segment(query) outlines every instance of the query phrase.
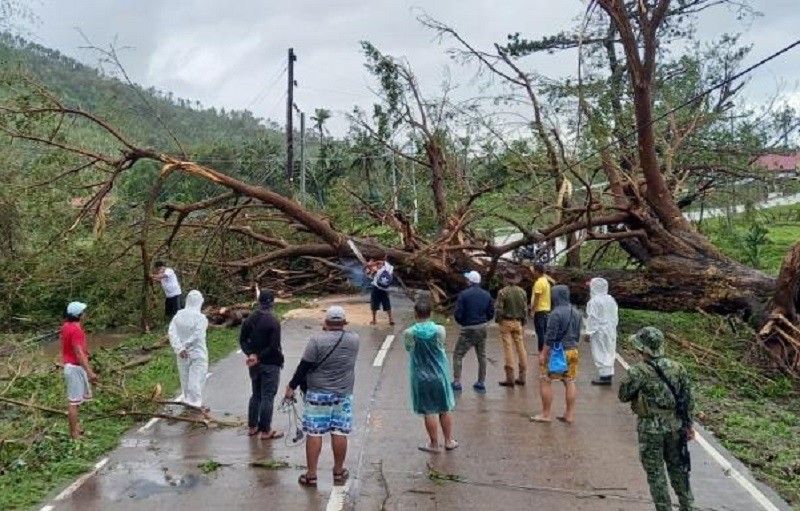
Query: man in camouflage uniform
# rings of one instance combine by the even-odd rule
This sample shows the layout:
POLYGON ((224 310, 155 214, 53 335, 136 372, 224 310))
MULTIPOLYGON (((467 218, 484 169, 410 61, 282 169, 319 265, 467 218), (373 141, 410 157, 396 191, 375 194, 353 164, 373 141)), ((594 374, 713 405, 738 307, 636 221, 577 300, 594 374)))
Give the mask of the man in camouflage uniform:
POLYGON ((690 383, 687 373, 681 364, 664 357, 663 350, 664 334, 654 327, 645 327, 631 337, 632 343, 643 356, 644 361, 632 366, 622 380, 619 389, 619 399, 623 402, 630 402, 633 411, 638 417, 638 437, 641 462, 646 473, 651 494, 657 511, 668 511, 672 509, 665 471, 665 466, 673 489, 678 498, 680 511, 693 510, 693 497, 690 486, 689 475, 690 469, 688 455, 682 456, 685 434, 687 442, 695 437, 690 424, 685 426, 676 414, 676 399, 669 387, 650 364, 657 366, 672 385, 678 395, 683 395, 688 402, 689 417, 691 417, 692 403, 690 383))

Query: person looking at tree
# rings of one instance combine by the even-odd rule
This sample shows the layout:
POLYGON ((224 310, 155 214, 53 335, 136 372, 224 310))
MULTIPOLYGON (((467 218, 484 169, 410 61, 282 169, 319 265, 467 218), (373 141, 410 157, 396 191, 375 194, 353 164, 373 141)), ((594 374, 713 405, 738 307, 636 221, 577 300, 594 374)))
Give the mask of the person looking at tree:
POLYGON ((589 280, 590 298, 586 308, 587 317, 586 324, 586 334, 591 344, 592 357, 598 372, 598 378, 591 380, 593 385, 611 386, 616 358, 616 351, 618 316, 618 306, 615 300, 608 292, 609 285, 606 279, 597 277, 589 280))
POLYGON ((571 304, 569 287, 563 285, 557 285, 552 288, 552 298, 553 308, 548 319, 547 329, 545 335, 545 344, 543 350, 539 355, 540 377, 540 394, 542 405, 542 412, 530 419, 534 422, 552 422, 551 411, 553 398, 552 381, 561 380, 565 386, 566 409, 563 416, 559 416, 558 420, 570 424, 574 422, 575 405, 577 394, 575 379, 577 375, 579 360, 578 346, 582 317, 581 313, 571 304), (562 356, 564 371, 554 372, 551 357, 562 356))
POLYGON ((206 334, 208 326, 208 320, 202 312, 203 297, 199 290, 191 290, 187 295, 186 307, 182 309, 172 318, 168 330, 168 338, 177 358, 177 363, 181 388, 181 394, 177 400, 195 408, 205 411, 203 407, 202 393, 206 378, 208 367, 208 354, 206 342, 206 334))
POLYGON ((273 313, 274 295, 270 290, 260 290, 258 297, 258 309, 248 316, 241 326, 239 344, 246 357, 246 364, 251 381, 252 391, 248 406, 248 436, 254 436, 260 433, 260 439, 267 440, 280 438, 285 434, 272 428, 274 400, 279 387, 280 373, 284 363, 281 342, 281 324, 273 313))
POLYGON ((165 297, 165 306, 164 308, 166 321, 170 321, 182 306, 181 301, 182 291, 176 274, 173 268, 167 267, 163 261, 157 261, 154 265, 155 270, 151 277, 153 281, 161 284, 165 297))
POLYGON ((534 328, 536 334, 537 340, 538 351, 541 352, 544 346, 544 340, 547 327, 547 322, 551 307, 551 288, 552 280, 545 272, 545 266, 541 263, 536 263, 533 268, 534 283, 533 285, 530 312, 533 318, 534 328))
POLYGON ((414 309, 417 322, 403 333, 405 349, 409 354, 409 374, 413 412, 423 416, 426 430, 429 438, 428 442, 419 446, 420 450, 431 453, 439 453, 443 447, 449 451, 457 448, 459 444, 453 437, 453 424, 451 412, 455 405, 453 393, 449 379, 450 372, 445 347, 446 332, 444 327, 433 322, 430 318, 432 311, 430 300, 425 296, 416 301, 414 309), (438 440, 438 428, 440 424, 445 442, 441 445, 438 440))
POLYGON ((84 434, 79 422, 79 407, 87 400, 92 399, 92 392, 90 382, 95 383, 98 379, 97 374, 93 371, 89 362, 89 356, 85 333, 82 326, 82 322, 87 304, 75 301, 68 304, 65 313, 65 318, 60 331, 61 356, 68 400, 68 418, 70 434, 73 439, 79 439, 84 434))
POLYGON ((370 324, 374 326, 377 322, 377 311, 381 309, 387 313, 390 326, 395 325, 392 314, 392 310, 389 292, 389 289, 393 281, 393 276, 394 268, 386 257, 386 259, 371 260, 367 263, 366 270, 367 275, 372 276, 371 303, 372 320, 370 324))
POLYGON ((333 470, 333 485, 344 485, 349 477, 349 472, 344 466, 348 445, 348 439, 353 427, 353 391, 355 379, 355 365, 359 347, 359 337, 357 333, 345 330, 347 323, 345 311, 341 306, 331 306, 326 312, 322 332, 312 336, 307 344, 299 364, 285 391, 285 399, 293 400, 297 387, 304 386, 304 402, 303 429, 308 436, 306 443, 306 471, 297 478, 300 486, 317 486, 317 469, 324 436, 330 434, 334 461, 333 470))
POLYGON ((469 286, 458 294, 454 312, 454 319, 460 326, 460 334, 453 353, 453 391, 460 391, 462 387, 460 382, 463 356, 471 349, 475 349, 479 367, 477 380, 473 387, 476 392, 485 392, 486 360, 485 349, 487 334, 487 325, 494 316, 494 302, 489 293, 481 287, 481 276, 476 270, 464 274, 469 286))
POLYGON ((499 382, 500 386, 511 387, 518 385, 525 385, 526 381, 527 361, 527 354, 523 337, 523 326, 527 318, 527 296, 524 290, 519 286, 520 278, 516 272, 512 272, 505 275, 505 286, 498 293, 495 305, 495 321, 499 324, 504 357, 504 368, 506 377, 504 381, 499 382), (519 377, 514 380, 514 355, 515 351, 519 370, 519 377))

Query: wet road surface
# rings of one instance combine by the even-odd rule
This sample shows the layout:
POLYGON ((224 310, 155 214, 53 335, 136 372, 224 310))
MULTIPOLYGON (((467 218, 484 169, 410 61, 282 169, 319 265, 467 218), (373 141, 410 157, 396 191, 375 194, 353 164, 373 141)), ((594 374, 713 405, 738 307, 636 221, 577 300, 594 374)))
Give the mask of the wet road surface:
MULTIPOLYGON (((134 429, 108 457, 108 462, 73 492, 49 503, 47 510, 155 510, 242 509, 339 510, 419 509, 460 510, 517 509, 652 510, 644 474, 639 465, 634 416, 616 398, 616 388, 597 388, 588 384, 594 374, 587 344, 582 346, 576 424, 531 424, 527 417, 538 410, 537 380, 529 374, 528 386, 505 389, 496 384, 503 366, 497 328, 490 328, 486 351, 490 361, 486 394, 480 396, 470 389, 478 368, 472 351, 464 358, 464 391, 457 398, 455 429, 461 448, 438 456, 419 452, 415 447, 426 439, 421 419, 410 412, 406 355, 399 334, 411 319, 409 302, 396 299, 398 327, 368 326, 368 304, 364 298, 347 298, 345 305, 351 325, 362 337, 356 372, 356 432, 351 436, 347 462, 352 478, 347 487, 332 491, 332 459, 327 439, 320 462, 318 489, 299 488, 296 480, 305 462, 304 447, 284 439, 265 441, 247 437, 244 428, 212 429, 162 421, 134 429), (289 467, 273 470, 250 466, 251 461, 284 461, 289 467), (207 475, 199 466, 210 459, 223 465, 207 475), (398 335, 383 356, 378 355, 392 333, 398 335), (431 473, 441 479, 450 477, 459 481, 431 480, 431 473)), ((693 446, 693 485, 699 509, 751 511, 764 508, 694 442, 693 446)), ((206 388, 206 400, 215 416, 245 416, 250 384, 242 354, 233 354, 212 367, 206 388)), ((296 311, 283 324, 283 345, 286 362, 276 406, 312 331, 319 329, 328 299, 312 310, 296 311)), ((275 409, 274 428, 288 430, 288 417, 275 409)), ((555 385, 554 413, 563 411, 563 388, 555 385)), ((451 352, 458 332, 448 325, 448 345, 451 352)), ((777 509, 789 509, 775 499, 777 509)))

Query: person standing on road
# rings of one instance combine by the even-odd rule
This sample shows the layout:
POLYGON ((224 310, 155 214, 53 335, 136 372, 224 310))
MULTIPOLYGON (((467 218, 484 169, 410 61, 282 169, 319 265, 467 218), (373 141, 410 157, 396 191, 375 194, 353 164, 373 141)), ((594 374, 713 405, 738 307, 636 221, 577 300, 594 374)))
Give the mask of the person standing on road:
POLYGON ((505 278, 505 286, 498 293, 495 305, 495 320, 499 324, 504 357, 505 380, 498 383, 502 386, 509 387, 516 385, 525 385, 526 381, 527 361, 527 355, 523 338, 523 327, 527 317, 527 296, 524 290, 519 286, 520 278, 517 273, 508 273, 505 278), (514 380, 514 354, 516 350, 519 372, 519 377, 514 380))
POLYGON ((532 296, 530 312, 533 318, 534 328, 537 339, 538 353, 543 350, 548 317, 551 309, 551 279, 545 272, 545 266, 541 263, 536 263, 533 269, 534 283, 532 291, 532 296))
POLYGON ((372 318, 371 325, 377 324, 377 312, 380 308, 386 312, 391 326, 395 325, 392 314, 392 310, 389 292, 389 289, 393 281, 393 276, 394 268, 387 259, 383 260, 370 260, 367 264, 366 270, 367 274, 373 277, 371 293, 371 306, 372 318))
POLYGON ((246 356, 246 362, 251 380, 252 390, 248 408, 248 436, 259 434, 261 439, 268 440, 282 437, 284 433, 272 429, 273 408, 275 396, 278 390, 281 369, 284 363, 281 344, 281 324, 273 313, 274 295, 270 290, 261 290, 258 297, 259 307, 242 323, 239 340, 242 351, 246 356))
POLYGON ((637 428, 641 463, 646 473, 651 495, 657 511, 667 511, 672 509, 665 470, 679 502, 679 510, 692 511, 694 501, 690 485, 690 465, 688 442, 695 437, 691 416, 693 407, 691 385, 687 372, 681 364, 665 357, 663 353, 664 334, 655 327, 645 327, 631 337, 632 344, 642 355, 643 361, 632 366, 621 380, 618 394, 621 402, 631 402, 631 408, 638 418, 637 428))
POLYGON ((433 322, 430 318, 432 311, 430 300, 424 297, 417 300, 414 307, 417 322, 403 333, 405 349, 409 352, 409 370, 412 404, 414 412, 424 417, 424 423, 430 442, 418 446, 421 451, 432 453, 440 453, 442 448, 438 440, 438 428, 441 424, 444 440, 443 448, 449 451, 458 448, 458 443, 453 436, 453 424, 451 412, 455 405, 453 393, 449 379, 450 372, 445 347, 446 332, 444 327, 433 322))
POLYGON ((611 386, 613 377, 616 354, 617 328, 618 322, 618 306, 615 300, 608 292, 608 282, 603 278, 591 278, 589 283, 590 293, 590 299, 587 304, 586 311, 587 315, 586 332, 590 342, 592 356, 598 372, 598 378, 591 380, 592 385, 611 386))
POLYGON ((169 322, 182 306, 181 299, 182 291, 176 274, 173 268, 167 267, 163 261, 158 261, 154 263, 155 271, 151 276, 154 282, 160 282, 165 296, 165 320, 169 322))
POLYGON ((303 429, 308 436, 306 446, 307 471, 299 476, 299 485, 316 487, 318 478, 317 471, 323 436, 330 434, 334 460, 333 473, 333 485, 344 485, 349 477, 349 472, 344 466, 348 445, 348 437, 353 427, 353 392, 355 377, 355 365, 359 348, 359 338, 356 333, 344 330, 347 324, 345 310, 339 306, 332 306, 326 311, 323 332, 312 336, 306 347, 301 360, 285 392, 285 399, 293 400, 297 387, 305 387, 303 429))
POLYGON ((463 390, 460 382, 463 358, 468 351, 474 347, 478 361, 479 368, 477 382, 472 386, 476 392, 485 392, 486 361, 485 348, 487 333, 487 324, 494 316, 494 302, 489 293, 481 287, 481 275, 476 271, 470 271, 464 275, 468 282, 468 287, 459 294, 455 304, 454 318, 461 328, 459 337, 456 343, 453 356, 453 381, 452 386, 454 391, 463 390))
POLYGON ((93 398, 90 382, 95 383, 98 378, 95 372, 91 368, 85 333, 82 327, 82 321, 87 304, 79 302, 70 302, 67 307, 65 313, 65 320, 60 331, 60 339, 63 368, 68 400, 68 419, 70 434, 73 439, 79 439, 84 434, 79 421, 79 408, 81 404, 93 398))
POLYGON ((208 354, 206 342, 206 334, 208 326, 208 319, 201 311, 203 303, 203 297, 199 290, 192 290, 187 294, 186 307, 180 310, 171 320, 168 331, 169 341, 177 357, 177 363, 182 392, 177 400, 199 409, 203 409, 202 391, 205 383, 208 367, 208 354))
POLYGON ((563 416, 559 416, 558 420, 571 425, 574 421, 575 405, 577 394, 575 379, 577 375, 579 360, 578 346, 582 317, 581 313, 571 304, 569 288, 565 285, 557 285, 552 288, 552 301, 553 307, 549 316, 543 351, 539 353, 540 391, 542 406, 542 412, 530 419, 534 422, 553 422, 551 413, 553 397, 552 381, 561 380, 565 386, 565 394, 566 408, 563 416), (552 357, 562 357, 564 372, 552 372, 552 357))

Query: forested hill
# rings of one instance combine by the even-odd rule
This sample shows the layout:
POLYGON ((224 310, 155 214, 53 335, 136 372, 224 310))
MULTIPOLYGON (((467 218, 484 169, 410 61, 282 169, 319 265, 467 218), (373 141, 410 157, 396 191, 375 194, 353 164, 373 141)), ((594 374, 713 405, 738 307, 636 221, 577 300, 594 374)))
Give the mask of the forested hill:
POLYGON ((169 135, 159 121, 159 117, 188 149, 219 144, 235 144, 254 139, 277 141, 282 135, 275 130, 267 127, 249 111, 229 111, 203 107, 198 102, 173 96, 172 92, 164 92, 151 88, 133 87, 124 81, 107 75, 98 69, 81 63, 54 50, 3 32, 0 36, 0 68, 8 70, 18 69, 33 76, 67 104, 97 113, 143 145, 169 149, 169 135))

